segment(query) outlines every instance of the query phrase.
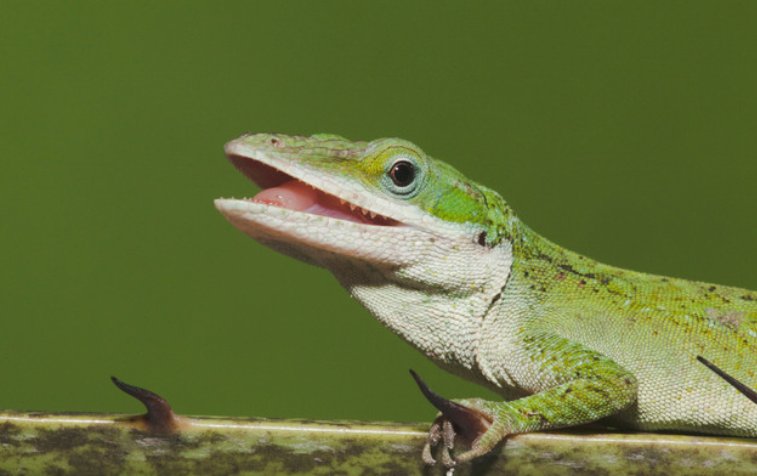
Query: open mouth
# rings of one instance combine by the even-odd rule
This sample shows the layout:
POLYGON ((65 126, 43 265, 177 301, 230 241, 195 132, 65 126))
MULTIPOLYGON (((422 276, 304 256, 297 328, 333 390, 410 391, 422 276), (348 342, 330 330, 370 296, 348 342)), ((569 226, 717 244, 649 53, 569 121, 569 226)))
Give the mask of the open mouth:
POLYGON ((230 155, 229 159, 238 170, 262 189, 256 196, 246 200, 300 212, 364 224, 379 226, 402 226, 400 222, 349 202, 310 185, 266 164, 262 163, 250 158, 236 155, 230 155))

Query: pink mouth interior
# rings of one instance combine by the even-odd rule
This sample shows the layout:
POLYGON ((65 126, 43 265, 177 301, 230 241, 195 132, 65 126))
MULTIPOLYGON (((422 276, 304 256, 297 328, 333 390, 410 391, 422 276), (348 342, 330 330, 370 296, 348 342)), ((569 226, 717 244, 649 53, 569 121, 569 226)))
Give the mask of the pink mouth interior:
POLYGON ((297 211, 359 223, 383 226, 397 226, 402 224, 393 219, 376 214, 371 215, 369 211, 342 201, 337 197, 330 195, 269 166, 248 158, 233 156, 229 158, 235 166, 240 171, 263 189, 251 201, 297 211))

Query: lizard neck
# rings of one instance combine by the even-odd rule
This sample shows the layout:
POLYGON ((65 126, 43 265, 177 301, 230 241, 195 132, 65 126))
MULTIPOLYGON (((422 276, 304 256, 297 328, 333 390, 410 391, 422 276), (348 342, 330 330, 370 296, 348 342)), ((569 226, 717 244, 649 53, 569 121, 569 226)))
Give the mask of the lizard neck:
POLYGON ((401 267, 374 261, 340 260, 326 265, 353 297, 384 325, 445 369, 457 373, 474 370, 482 323, 488 313, 495 308, 507 283, 512 264, 512 246, 507 239, 492 247, 482 246, 469 240, 447 240, 435 237, 417 257, 401 267))

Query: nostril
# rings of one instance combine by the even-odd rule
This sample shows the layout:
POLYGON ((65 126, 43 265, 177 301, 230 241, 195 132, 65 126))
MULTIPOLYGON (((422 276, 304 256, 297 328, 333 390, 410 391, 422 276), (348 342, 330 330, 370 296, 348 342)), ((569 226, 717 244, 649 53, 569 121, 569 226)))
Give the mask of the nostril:
POLYGON ((284 144, 280 139, 273 137, 275 138, 271 138, 270 141, 271 146, 279 148, 284 146, 284 144))

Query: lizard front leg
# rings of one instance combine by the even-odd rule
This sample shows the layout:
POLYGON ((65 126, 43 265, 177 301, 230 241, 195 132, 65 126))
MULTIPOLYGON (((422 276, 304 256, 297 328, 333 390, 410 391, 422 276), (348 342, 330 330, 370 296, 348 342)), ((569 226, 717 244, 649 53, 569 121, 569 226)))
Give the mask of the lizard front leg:
POLYGON ((463 462, 488 453, 508 435, 542 430, 568 427, 592 422, 619 412, 635 401, 638 387, 634 376, 612 360, 581 345, 548 333, 537 333, 524 340, 531 365, 536 371, 535 379, 546 383, 544 390, 529 396, 512 401, 496 402, 474 399, 450 401, 437 396, 414 374, 423 393, 440 412, 430 431, 423 455, 424 462, 435 464, 431 449, 443 441, 442 463, 450 468, 457 462, 463 462), (456 435, 461 437, 471 447, 453 458, 449 452, 453 448, 456 435))

